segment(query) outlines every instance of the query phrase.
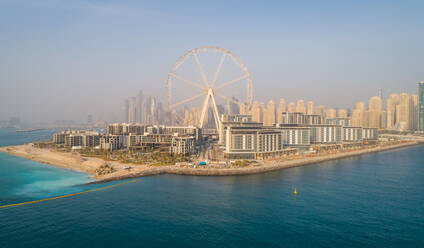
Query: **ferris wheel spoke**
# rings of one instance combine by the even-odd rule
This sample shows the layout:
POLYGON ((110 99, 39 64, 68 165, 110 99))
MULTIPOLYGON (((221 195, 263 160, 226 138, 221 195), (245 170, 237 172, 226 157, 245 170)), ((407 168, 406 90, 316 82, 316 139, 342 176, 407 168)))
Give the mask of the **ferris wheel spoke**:
POLYGON ((222 66, 226 57, 226 53, 223 53, 223 54, 220 61, 216 71, 213 79, 211 83, 211 87, 213 87, 217 79, 220 72, 222 66))
POLYGON ((206 92, 203 92, 199 94, 186 99, 174 104, 170 105, 170 108, 173 108, 188 102, 192 101, 205 95, 206 95, 206 92))
POLYGON ((195 82, 188 80, 180 76, 173 73, 169 73, 169 75, 173 77, 189 84, 193 86, 202 90, 206 90, 205 87, 203 87, 199 84, 195 82))
POLYGON ((209 86, 205 73, 201 64, 200 63, 199 59, 197 55, 197 53, 193 53, 194 56, 198 67, 200 71, 202 78, 207 88, 208 86, 209 88, 209 86))
POLYGON ((231 98, 220 93, 217 93, 215 92, 216 95, 221 98, 225 100, 227 100, 235 104, 240 105, 241 103, 231 98))
POLYGON ((243 62, 234 54, 227 50, 216 47, 202 47, 190 50, 182 56, 178 58, 168 75, 166 86, 168 91, 167 100, 169 110, 176 119, 171 119, 179 124, 186 123, 187 116, 181 110, 175 111, 187 103, 191 105, 204 98, 204 104, 200 106, 200 104, 197 105, 198 109, 190 111, 190 118, 196 117, 201 109, 201 119, 198 124, 202 128, 205 124, 205 119, 207 115, 207 109, 212 105, 214 115, 217 129, 221 128, 215 100, 219 98, 232 103, 236 104, 240 106, 245 103, 248 109, 252 103, 253 95, 253 88, 251 76, 243 62), (176 71, 193 55, 196 64, 192 70, 193 73, 197 69, 200 73, 202 79, 193 81, 180 76, 176 71), (183 92, 187 96, 182 98, 179 102, 173 104, 173 90, 175 87, 173 80, 183 82, 191 87, 200 89, 200 92, 196 92, 197 95, 188 95, 190 92, 183 92), (218 54, 219 62, 214 72, 213 78, 207 78, 207 64, 204 60, 202 65, 198 57, 203 53, 214 53, 218 54), (222 78, 222 74, 229 59, 239 68, 242 74, 235 74, 235 79, 222 83, 217 82, 222 78), (243 87, 246 80, 246 97, 240 100, 226 96, 232 94, 231 86, 236 83, 240 84, 243 83, 243 87))
POLYGON ((242 80, 248 77, 248 75, 244 75, 244 76, 238 78, 224 83, 220 85, 215 88, 216 90, 219 89, 226 87, 232 84, 242 80))

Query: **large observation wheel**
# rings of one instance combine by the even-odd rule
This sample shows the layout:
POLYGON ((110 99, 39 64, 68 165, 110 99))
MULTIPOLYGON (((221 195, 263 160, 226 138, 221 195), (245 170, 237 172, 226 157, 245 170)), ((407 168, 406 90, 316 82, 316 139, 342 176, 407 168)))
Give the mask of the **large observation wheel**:
POLYGON ((239 106, 243 105, 246 108, 250 108, 253 100, 253 85, 251 75, 242 61, 235 55, 229 51, 221 48, 208 46, 194 49, 189 51, 179 58, 169 72, 166 85, 167 89, 167 101, 169 110, 172 114, 174 119, 183 120, 181 109, 186 105, 204 98, 201 108, 201 112, 197 122, 198 127, 204 127, 205 123, 205 117, 211 108, 212 110, 216 128, 220 129, 220 122, 219 113, 215 97, 239 106), (208 68, 204 67, 199 58, 203 54, 211 54, 216 56, 218 62, 213 69, 213 73, 208 76, 206 72, 208 68), (191 71, 197 71, 200 75, 199 80, 193 80, 179 74, 180 69, 185 64, 190 63, 187 61, 192 61, 192 66, 191 71), (226 66, 232 66, 237 69, 234 77, 221 82, 221 73, 226 66), (175 93, 175 89, 184 89, 184 94, 193 89, 197 92, 184 96, 177 101, 175 93), (238 99, 230 96, 238 91, 243 91, 244 94, 238 99), (238 84, 244 90, 232 90, 228 88, 238 84))

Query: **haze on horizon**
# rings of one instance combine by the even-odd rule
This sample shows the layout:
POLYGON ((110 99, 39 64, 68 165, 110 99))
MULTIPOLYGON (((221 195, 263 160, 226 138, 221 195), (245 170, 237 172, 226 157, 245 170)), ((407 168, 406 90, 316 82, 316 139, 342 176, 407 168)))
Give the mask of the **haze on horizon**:
POLYGON ((85 120, 89 113, 107 121, 121 121, 124 102, 126 98, 137 94, 140 89, 145 93, 157 96, 165 103, 165 85, 168 73, 177 58, 189 50, 200 46, 218 46, 229 50, 241 58, 253 76, 255 100, 266 101, 282 97, 289 101, 300 99, 310 100, 328 107, 352 107, 356 101, 366 101, 382 87, 385 96, 399 92, 416 93, 418 81, 424 80, 424 21, 422 17, 424 1, 319 1, 311 3, 287 1, 262 2, 210 1, 154 1, 141 3, 137 1, 70 1, 50 0, 40 1, 18 0, 2 0, 0 6, 0 120, 6 120, 15 115, 27 122, 41 122, 59 120, 85 120))

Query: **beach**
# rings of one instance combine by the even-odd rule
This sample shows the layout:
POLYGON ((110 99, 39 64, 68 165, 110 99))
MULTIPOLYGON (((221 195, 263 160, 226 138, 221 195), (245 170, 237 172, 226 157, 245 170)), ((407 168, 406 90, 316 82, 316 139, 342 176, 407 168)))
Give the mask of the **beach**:
POLYGON ((293 159, 275 159, 271 161, 263 161, 253 166, 242 167, 238 168, 212 168, 204 167, 194 168, 180 167, 175 165, 169 166, 155 166, 132 164, 126 164, 115 161, 106 161, 100 158, 90 157, 85 157, 75 152, 61 152, 45 148, 35 148, 31 143, 22 145, 0 147, 0 151, 16 156, 23 157, 31 160, 50 165, 64 168, 93 175, 96 180, 92 183, 111 181, 124 179, 162 174, 194 175, 199 176, 224 176, 245 175, 263 173, 278 170, 328 161, 378 152, 410 146, 420 144, 415 141, 405 141, 400 143, 378 146, 370 148, 364 148, 353 150, 339 151, 329 154, 313 154, 306 156, 299 156, 293 159), (96 175, 95 170, 106 162, 116 168, 115 172, 104 175, 96 175), (127 170, 130 165, 131 169, 127 170))

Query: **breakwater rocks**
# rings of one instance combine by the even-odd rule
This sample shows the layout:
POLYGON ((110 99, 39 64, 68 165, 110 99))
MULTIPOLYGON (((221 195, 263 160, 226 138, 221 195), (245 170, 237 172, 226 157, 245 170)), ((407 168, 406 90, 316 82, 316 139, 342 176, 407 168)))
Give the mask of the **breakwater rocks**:
POLYGON ((181 168, 173 166, 166 166, 146 169, 140 172, 130 173, 120 176, 103 179, 91 183, 99 183, 117 180, 132 178, 165 174, 187 175, 202 176, 227 176, 248 175, 268 172, 311 164, 361 155, 371 153, 379 152, 394 149, 410 146, 419 144, 416 142, 405 142, 397 144, 371 148, 352 151, 349 151, 326 155, 313 157, 310 157, 293 160, 277 162, 266 162, 262 165, 253 167, 235 168, 225 168, 221 169, 215 168, 181 168))
POLYGON ((110 165, 106 163, 105 163, 95 170, 96 175, 98 176, 102 175, 106 175, 112 173, 116 171, 117 170, 110 165))

